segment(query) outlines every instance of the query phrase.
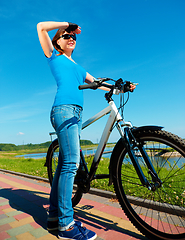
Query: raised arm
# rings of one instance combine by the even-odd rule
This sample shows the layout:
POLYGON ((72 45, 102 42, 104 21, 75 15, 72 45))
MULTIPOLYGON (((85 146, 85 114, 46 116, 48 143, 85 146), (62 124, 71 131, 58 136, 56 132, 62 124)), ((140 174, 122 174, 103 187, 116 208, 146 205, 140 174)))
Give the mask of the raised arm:
POLYGON ((69 27, 69 23, 67 22, 54 22, 50 21, 48 22, 41 22, 37 24, 37 30, 40 43, 45 55, 48 57, 51 57, 53 50, 53 45, 48 33, 50 31, 55 29, 59 29, 64 30, 69 27))

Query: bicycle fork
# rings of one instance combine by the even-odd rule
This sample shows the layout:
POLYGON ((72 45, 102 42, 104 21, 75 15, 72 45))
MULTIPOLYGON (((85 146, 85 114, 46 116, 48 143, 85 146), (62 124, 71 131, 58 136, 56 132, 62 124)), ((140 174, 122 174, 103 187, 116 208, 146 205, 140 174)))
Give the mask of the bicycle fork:
POLYGON ((142 143, 138 143, 134 137, 130 129, 131 128, 126 127, 125 129, 124 127, 124 133, 125 145, 126 147, 130 158, 141 182, 143 186, 145 186, 150 190, 154 191, 158 188, 161 187, 162 183, 157 174, 146 151, 145 150, 142 143), (153 183, 150 183, 148 180, 145 176, 140 166, 137 158, 134 153, 134 152, 133 148, 137 146, 147 166, 149 171, 148 172, 151 176, 153 183), (130 137, 128 136, 131 136, 131 140, 130 142, 130 137), (131 142, 132 140, 132 144, 131 142))

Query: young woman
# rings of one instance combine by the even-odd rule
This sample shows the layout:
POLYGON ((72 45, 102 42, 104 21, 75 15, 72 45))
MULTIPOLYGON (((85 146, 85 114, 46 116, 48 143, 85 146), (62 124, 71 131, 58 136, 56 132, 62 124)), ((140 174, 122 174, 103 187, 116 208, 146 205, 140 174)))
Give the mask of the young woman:
MULTIPOLYGON (((83 101, 83 91, 78 90, 78 86, 84 83, 84 82, 89 83, 94 81, 92 76, 83 69, 82 67, 75 63, 71 56, 76 44, 76 34, 81 34, 81 28, 76 24, 65 22, 40 22, 37 26, 38 35, 43 50, 57 84, 57 91, 51 112, 51 122, 58 136, 60 152, 58 166, 54 177, 50 195, 50 203, 49 214, 47 222, 48 230, 59 230, 59 238, 69 239, 90 240, 95 239, 97 235, 93 232, 82 227, 81 222, 74 221, 73 216, 72 199, 72 194, 74 178, 79 165, 80 157, 80 146, 79 142, 82 119, 83 101), (59 29, 58 30, 52 41, 48 34, 49 30, 59 29)), ((131 85, 132 91, 136 86, 131 85)), ((101 88, 105 90, 107 88, 101 88)))
POLYGON ((73 216, 73 211, 71 199, 72 195, 74 177, 78 168, 80 158, 79 151, 80 147, 79 140, 82 120, 83 95, 83 91, 78 90, 78 86, 86 82, 88 83, 93 81, 93 77, 89 74, 80 66, 74 62, 71 56, 76 44, 76 34, 80 34, 81 30, 78 25, 65 22, 42 22, 37 25, 38 36, 43 50, 57 84, 57 91, 51 113, 51 122, 58 136, 60 152, 59 155, 59 161, 56 173, 54 177, 50 195, 50 203, 49 214, 47 222, 48 230, 52 230, 59 229, 59 238, 69 239, 92 240, 96 238, 96 234, 93 232, 82 227, 80 222, 74 221, 73 216), (49 36, 48 31, 58 29, 58 30, 52 41, 49 36))

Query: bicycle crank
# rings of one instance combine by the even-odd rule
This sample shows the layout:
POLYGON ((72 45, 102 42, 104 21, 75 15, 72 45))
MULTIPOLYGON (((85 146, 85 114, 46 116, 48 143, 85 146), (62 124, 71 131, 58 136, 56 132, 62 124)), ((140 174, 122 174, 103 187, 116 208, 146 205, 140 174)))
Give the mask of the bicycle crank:
POLYGON ((78 169, 75 179, 75 184, 77 184, 80 190, 84 193, 85 193, 89 192, 90 188, 90 183, 88 179, 89 175, 84 171, 80 169, 78 169))

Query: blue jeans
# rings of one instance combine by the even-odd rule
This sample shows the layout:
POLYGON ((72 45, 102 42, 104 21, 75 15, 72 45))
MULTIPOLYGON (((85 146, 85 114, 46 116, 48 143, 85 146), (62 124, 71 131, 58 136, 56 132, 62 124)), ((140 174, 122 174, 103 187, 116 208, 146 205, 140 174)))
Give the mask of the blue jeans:
POLYGON ((67 229, 74 224, 72 203, 71 198, 72 198, 73 184, 75 175, 79 165, 80 159, 80 134, 82 123, 82 108, 78 106, 74 105, 60 105, 62 106, 53 107, 51 113, 51 122, 57 134, 59 143, 59 157, 58 164, 55 175, 53 181, 50 196, 50 204, 48 220, 59 220, 59 230, 62 231, 67 229))

